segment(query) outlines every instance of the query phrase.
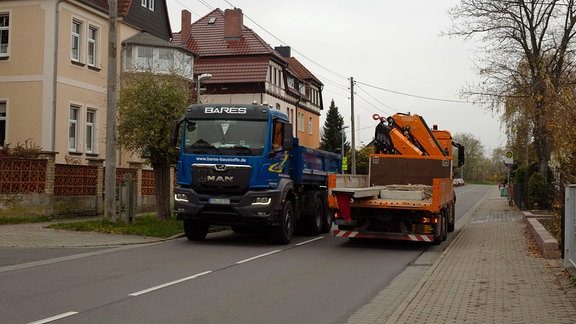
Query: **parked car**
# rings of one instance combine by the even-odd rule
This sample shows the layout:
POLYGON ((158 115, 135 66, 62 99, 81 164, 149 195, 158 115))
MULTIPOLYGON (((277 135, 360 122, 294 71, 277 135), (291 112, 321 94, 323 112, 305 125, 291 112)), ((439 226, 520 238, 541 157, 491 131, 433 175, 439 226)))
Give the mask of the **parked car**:
POLYGON ((453 181, 453 185, 456 187, 464 186, 464 179, 460 178, 454 178, 453 181))

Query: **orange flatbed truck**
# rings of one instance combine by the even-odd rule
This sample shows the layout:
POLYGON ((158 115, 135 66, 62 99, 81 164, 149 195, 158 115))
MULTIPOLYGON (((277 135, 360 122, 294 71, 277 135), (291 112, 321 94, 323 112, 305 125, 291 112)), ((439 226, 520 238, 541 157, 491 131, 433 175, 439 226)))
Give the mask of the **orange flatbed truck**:
POLYGON ((333 236, 351 238, 373 238, 430 242, 438 244, 447 238, 447 233, 454 230, 456 197, 453 188, 453 178, 454 168, 464 165, 464 147, 452 141, 449 131, 428 128, 423 118, 417 115, 396 114, 385 119, 375 115, 374 119, 379 120, 374 140, 375 152, 369 156, 369 175, 331 175, 329 179, 330 203, 338 229, 333 231, 333 236), (457 160, 453 161, 453 147, 457 148, 457 160))

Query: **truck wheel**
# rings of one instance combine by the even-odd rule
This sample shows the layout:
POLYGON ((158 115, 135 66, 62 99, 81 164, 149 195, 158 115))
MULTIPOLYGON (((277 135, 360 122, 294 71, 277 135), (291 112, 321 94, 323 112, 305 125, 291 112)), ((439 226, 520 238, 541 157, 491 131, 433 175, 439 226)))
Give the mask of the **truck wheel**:
POLYGON ((448 219, 447 212, 448 211, 444 210, 441 212, 443 220, 442 223, 442 241, 444 241, 447 239, 448 227, 448 219))
POLYGON ((448 232, 453 232, 455 229, 455 204, 452 204, 450 208, 450 215, 447 228, 448 232))
POLYGON ((188 240, 193 241, 200 241, 204 240, 208 232, 209 224, 201 221, 188 219, 183 220, 184 229, 184 233, 188 240))
POLYGON ((312 213, 307 215, 303 220, 305 233, 309 235, 317 235, 321 233, 323 228, 325 216, 325 212, 323 204, 321 198, 315 195, 314 201, 312 207, 312 213))
POLYGON ((445 226, 445 216, 443 212, 441 211, 437 216, 439 221, 438 222, 434 227, 434 239, 433 244, 438 245, 436 244, 440 244, 443 240, 443 234, 445 226))
POLYGON ((273 228, 272 229, 272 239, 275 243, 280 244, 288 244, 291 240, 294 230, 294 219, 292 203, 291 201, 287 200, 283 208, 280 216, 279 225, 273 228))
POLYGON ((322 233, 329 233, 332 227, 334 221, 333 216, 333 211, 329 209, 326 209, 325 214, 325 215, 323 218, 322 233))

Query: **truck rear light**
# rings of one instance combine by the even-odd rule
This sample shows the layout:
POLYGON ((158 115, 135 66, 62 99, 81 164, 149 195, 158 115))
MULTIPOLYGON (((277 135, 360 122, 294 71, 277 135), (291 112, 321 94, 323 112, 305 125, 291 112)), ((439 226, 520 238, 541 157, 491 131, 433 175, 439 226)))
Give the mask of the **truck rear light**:
POLYGON ((438 218, 422 217, 421 219, 421 223, 436 224, 438 223, 438 218))
POLYGON ((341 218, 341 214, 337 211, 334 211, 333 218, 335 219, 337 219, 341 218))

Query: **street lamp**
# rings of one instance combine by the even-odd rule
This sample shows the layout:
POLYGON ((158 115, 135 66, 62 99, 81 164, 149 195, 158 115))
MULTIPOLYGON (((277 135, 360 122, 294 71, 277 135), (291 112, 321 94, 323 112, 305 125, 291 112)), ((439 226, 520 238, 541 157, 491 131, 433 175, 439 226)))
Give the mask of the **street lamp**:
POLYGON ((207 73, 203 73, 203 74, 198 75, 197 84, 197 103, 200 104, 200 96, 201 80, 206 79, 208 79, 212 77, 212 75, 207 73))
POLYGON ((350 126, 344 126, 340 129, 341 135, 341 148, 342 160, 344 159, 345 153, 344 148, 345 150, 344 139, 345 129, 346 129, 350 126))

